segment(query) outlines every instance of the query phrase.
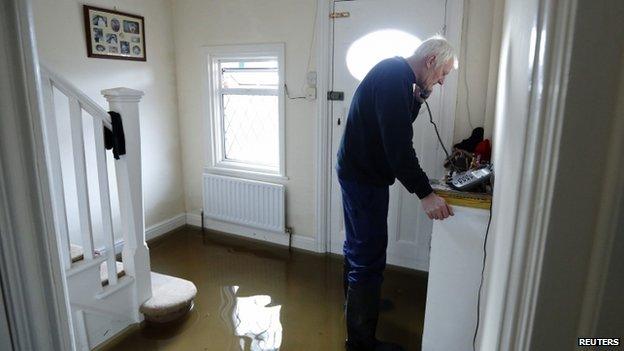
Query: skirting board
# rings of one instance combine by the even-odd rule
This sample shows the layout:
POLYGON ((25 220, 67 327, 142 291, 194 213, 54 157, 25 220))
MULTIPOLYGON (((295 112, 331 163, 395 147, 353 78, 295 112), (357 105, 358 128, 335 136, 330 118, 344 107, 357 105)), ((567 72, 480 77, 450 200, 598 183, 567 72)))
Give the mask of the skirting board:
POLYGON ((153 239, 171 231, 180 227, 184 226, 186 223, 187 217, 185 213, 181 213, 171 218, 155 224, 146 229, 146 241, 153 239))
MULTIPOLYGON (((145 233, 145 237, 146 241, 156 238, 160 236, 185 225, 186 226, 187 214, 181 213, 173 217, 155 224, 146 229, 145 233)), ((123 246, 124 242, 123 240, 119 240, 115 242, 115 254, 121 253, 123 246)), ((106 250, 102 249, 96 249, 104 254, 106 250)))
MULTIPOLYGON (((288 234, 276 233, 243 226, 235 224, 218 221, 206 217, 204 223, 207 229, 210 229, 239 236, 245 237, 272 243, 285 246, 288 246, 289 242, 288 234)), ((294 234, 292 237, 292 247, 313 252, 318 252, 316 242, 313 238, 294 234)), ((201 226, 201 215, 194 213, 186 213, 186 224, 193 225, 199 227, 201 226)))

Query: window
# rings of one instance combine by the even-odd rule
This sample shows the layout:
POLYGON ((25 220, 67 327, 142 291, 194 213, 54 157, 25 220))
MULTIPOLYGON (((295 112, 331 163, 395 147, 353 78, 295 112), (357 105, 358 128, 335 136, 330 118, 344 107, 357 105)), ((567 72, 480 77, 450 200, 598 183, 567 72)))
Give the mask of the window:
POLYGON ((207 93, 205 95, 211 135, 211 170, 229 174, 252 174, 285 177, 284 150, 284 116, 283 63, 284 49, 283 44, 227 46, 209 47, 205 48, 207 93))

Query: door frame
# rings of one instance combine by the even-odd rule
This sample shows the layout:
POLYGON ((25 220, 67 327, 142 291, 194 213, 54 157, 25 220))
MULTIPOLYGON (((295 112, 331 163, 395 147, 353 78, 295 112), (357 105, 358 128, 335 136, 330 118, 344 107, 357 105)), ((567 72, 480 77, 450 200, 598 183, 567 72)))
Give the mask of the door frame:
POLYGON ((1 81, 4 103, 0 105, 0 185, 0 285, 9 329, 12 346, 15 350, 74 350, 74 346, 66 282, 56 239, 44 147, 43 130, 43 106, 31 0, 10 0, 3 3, 0 15, 6 31, 0 34, 1 47, 9 48, 0 61, 0 70, 10 78, 1 81))
POLYGON ((622 286, 621 272, 610 272, 609 267, 615 259, 623 260, 622 249, 611 245, 621 227, 624 203, 624 120, 619 118, 624 110, 624 91, 624 70, 620 69, 619 75, 609 70, 620 64, 624 24, 615 15, 624 11, 624 5, 618 0, 604 2, 586 2, 575 0, 507 0, 505 6, 498 83, 494 154, 496 182, 492 215, 491 240, 488 244, 488 273, 483 292, 482 328, 479 332, 478 350, 510 350, 557 349, 575 344, 577 337, 600 337, 599 321, 608 282, 622 286), (570 148, 592 126, 602 133, 593 147, 570 148), (601 75, 589 74, 584 70, 588 60, 585 53, 601 52, 600 58, 591 61, 593 66, 604 68, 601 75), (620 33, 603 41, 594 39, 593 33, 620 33), (509 81, 528 82, 528 86, 510 86, 509 81), (588 97, 592 99, 581 109, 573 101, 585 101, 588 97), (570 193, 579 201, 569 201, 570 193), (569 174, 574 174, 574 183, 570 182, 569 174))
MULTIPOLYGON (((330 87, 332 77, 331 65, 333 45, 332 38, 333 34, 332 21, 329 16, 333 7, 334 0, 317 0, 316 42, 317 91, 318 89, 316 135, 316 204, 315 208, 316 222, 316 251, 322 253, 330 251, 329 242, 331 231, 331 194, 332 160, 331 136, 332 130, 331 115, 331 106, 326 97, 330 87)), ((441 131, 441 138, 448 146, 453 140, 458 90, 458 70, 454 74, 449 75, 445 83, 441 88, 440 98, 442 102, 441 118, 438 123, 441 131)), ((447 0, 446 16, 447 20, 445 36, 454 47, 459 59, 461 48, 464 6, 464 0, 447 0)), ((443 152, 438 144, 435 152, 443 152)), ((336 0, 340 1, 354 1, 352 0, 336 0)))

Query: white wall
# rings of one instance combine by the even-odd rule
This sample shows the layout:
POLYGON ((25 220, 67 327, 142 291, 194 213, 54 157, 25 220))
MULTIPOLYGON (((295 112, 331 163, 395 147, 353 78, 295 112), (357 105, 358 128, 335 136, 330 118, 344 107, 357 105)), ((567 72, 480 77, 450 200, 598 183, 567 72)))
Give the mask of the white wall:
MULTIPOLYGON (((286 81, 293 94, 298 94, 304 78, 312 33, 316 0, 264 0, 254 1, 242 0, 220 1, 172 0, 177 66, 180 121, 182 141, 182 154, 187 212, 201 207, 201 175, 208 158, 203 149, 205 138, 202 127, 205 122, 202 112, 200 47, 208 45, 280 42, 286 42, 286 81)), ((286 152, 288 181, 284 182, 287 187, 287 224, 294 227, 295 233, 311 237, 314 232, 314 152, 316 104, 300 100, 293 100, 286 103, 286 152)), ((468 20, 466 43, 468 61, 461 55, 460 66, 467 67, 471 116, 474 127, 486 125, 486 136, 491 136, 493 111, 489 111, 486 120, 486 107, 493 98, 488 90, 488 82, 496 80, 490 78, 490 55, 492 39, 492 27, 497 25, 494 17, 496 0, 466 0, 468 20)), ((460 73, 457 113, 454 140, 458 141, 470 135, 471 129, 467 121, 464 76, 460 73)))
POLYGON ((504 0, 464 0, 464 11, 462 43, 462 48, 456 48, 459 59, 458 79, 458 94, 454 138, 454 142, 458 142, 470 136, 473 128, 484 127, 485 131, 485 137, 491 139, 494 119, 494 107, 498 61, 498 57, 500 49, 501 14, 504 0), (468 106, 470 113, 470 120, 468 116, 468 106))
MULTIPOLYGON (((88 4, 143 15, 146 19, 147 63, 86 58, 81 2, 73 0, 52 1, 34 0, 34 9, 40 54, 43 62, 75 84, 101 105, 107 106, 99 91, 104 88, 123 86, 143 90, 146 94, 140 106, 142 112, 144 189, 147 227, 184 211, 192 211, 201 207, 201 174, 206 163, 204 145, 201 87, 201 65, 199 48, 206 45, 286 42, 286 81, 293 95, 298 95, 305 78, 312 35, 316 0, 204 1, 193 0, 149 1, 115 1, 97 0, 88 4)), ((490 48, 493 36, 495 0, 466 0, 467 28, 464 52, 459 47, 460 61, 458 103, 454 139, 458 141, 468 136, 471 130, 466 113, 466 91, 462 69, 466 67, 471 117, 474 126, 486 126, 486 136, 491 136, 493 109, 487 109, 493 98, 487 84, 491 80, 490 48)), ((283 182, 287 187, 287 225, 294 227, 296 234, 310 236, 314 233, 314 155, 316 104, 303 100, 287 100, 286 105, 286 159, 288 180, 283 182)), ((314 55, 309 69, 314 69, 314 55)))
MULTIPOLYGON (((180 122, 182 146, 182 157, 187 211, 195 210, 202 207, 202 195, 201 178, 207 155, 204 149, 205 139, 209 137, 203 134, 205 119, 202 112, 201 80, 202 66, 200 47, 210 45, 285 42, 285 58, 286 82, 292 95, 298 94, 305 78, 306 68, 314 26, 315 0, 239 0, 221 1, 173 0, 174 43, 176 48, 180 122)), ((315 103, 302 100, 287 100, 285 111, 286 145, 286 174, 290 179, 283 182, 287 189, 286 224, 294 228, 295 235, 314 236, 314 151, 316 110, 315 103)))
POLYGON ((71 0, 33 0, 36 36, 41 62, 71 82, 107 110, 109 106, 99 92, 103 89, 123 86, 144 91, 145 95, 140 104, 141 122, 143 185, 146 227, 170 218, 184 211, 183 187, 180 154, 180 141, 178 125, 174 53, 170 2, 162 0, 89 1, 87 4, 145 16, 147 62, 87 58, 82 7, 83 1, 71 0))

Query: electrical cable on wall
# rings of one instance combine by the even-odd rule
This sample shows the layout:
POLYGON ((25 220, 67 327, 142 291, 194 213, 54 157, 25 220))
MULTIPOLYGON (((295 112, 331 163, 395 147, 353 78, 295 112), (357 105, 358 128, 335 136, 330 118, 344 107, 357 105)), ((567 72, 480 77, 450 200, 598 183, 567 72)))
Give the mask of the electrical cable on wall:
POLYGON ((441 146, 442 147, 446 157, 445 161, 448 162, 453 172, 457 172, 457 169, 456 169, 454 164, 451 159, 451 157, 444 144, 439 133, 437 125, 433 120, 432 114, 429 106, 426 100, 424 100, 428 113, 430 122, 434 127, 435 132, 439 142, 441 146))
MULTIPOLYGON (((309 72, 313 48, 316 35, 316 23, 318 12, 318 3, 315 3, 315 7, 313 20, 312 25, 312 34, 309 49, 307 61, 305 71, 307 76, 307 72, 309 72)), ((287 84, 284 84, 286 97, 291 100, 306 99, 306 96, 290 96, 287 84)), ((301 86, 301 90, 303 92, 307 82, 305 78, 301 86)))
MULTIPOLYGON (((318 13, 318 2, 315 2, 314 16, 312 24, 312 35, 310 43, 308 58, 305 73, 309 72, 314 42, 315 42, 316 34, 316 24, 318 13)), ((304 84, 302 84, 302 91, 305 86, 305 81, 304 79, 304 84)))
POLYGON ((491 222, 492 214, 492 206, 493 202, 490 202, 488 222, 484 239, 483 248, 483 256, 481 276, 478 293, 477 300, 477 314, 476 325, 473 338, 473 351, 476 351, 476 342, 480 321, 480 309, 481 295, 484 279, 484 275, 486 263, 487 253, 487 241, 491 222))
POLYGON ((464 18, 464 22, 462 32, 462 55, 464 59, 462 70, 464 81, 464 85, 466 92, 466 105, 468 121, 471 130, 475 129, 474 128, 471 118, 470 108, 469 101, 470 100, 469 89, 467 78, 467 64, 468 60, 467 53, 467 39, 466 37, 468 33, 469 23, 469 18, 468 13, 470 5, 470 0, 466 0, 464 7, 464 12, 463 16, 464 18))

